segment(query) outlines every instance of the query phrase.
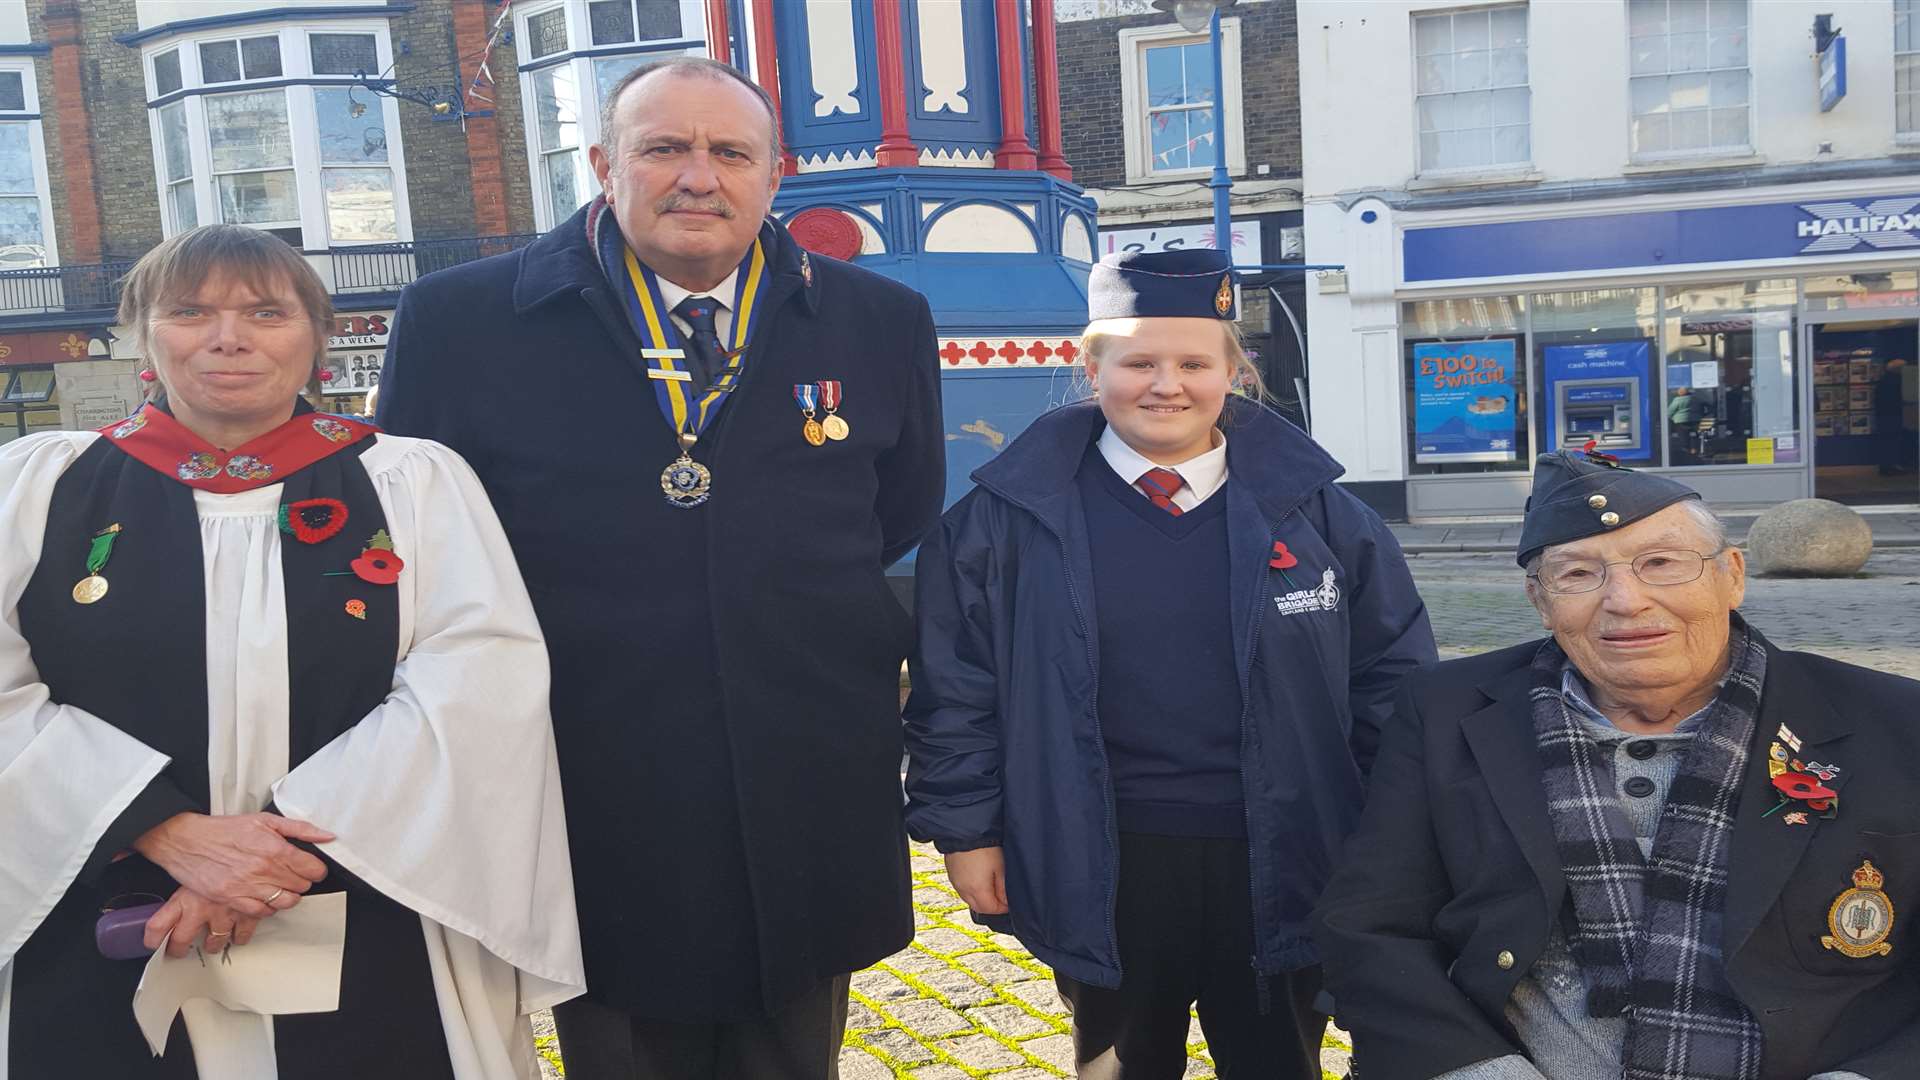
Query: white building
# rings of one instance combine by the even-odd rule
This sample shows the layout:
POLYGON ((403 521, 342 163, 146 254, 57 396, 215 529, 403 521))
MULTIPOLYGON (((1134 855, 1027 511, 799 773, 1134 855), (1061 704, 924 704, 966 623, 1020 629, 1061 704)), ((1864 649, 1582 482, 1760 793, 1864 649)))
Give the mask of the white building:
POLYGON ((1916 502, 1915 380, 1920 307, 1920 0, 1556 0, 1483 4, 1302 0, 1298 3, 1307 262, 1345 264, 1308 288, 1313 434, 1345 464, 1357 491, 1381 509, 1419 518, 1519 512, 1535 454, 1592 440, 1631 466, 1674 472, 1721 506, 1762 505, 1810 494, 1856 502, 1916 502), (1815 16, 1826 14, 1840 39, 1819 50, 1815 16))

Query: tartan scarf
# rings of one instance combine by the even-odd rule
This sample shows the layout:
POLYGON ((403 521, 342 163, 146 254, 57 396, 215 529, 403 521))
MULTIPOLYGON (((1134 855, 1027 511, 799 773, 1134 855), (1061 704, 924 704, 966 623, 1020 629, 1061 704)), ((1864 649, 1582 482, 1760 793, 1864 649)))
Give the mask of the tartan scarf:
POLYGON ((1615 789, 1612 761, 1562 695, 1562 675, 1568 658, 1553 638, 1543 643, 1534 660, 1531 710, 1544 771, 1543 780, 1558 851, 1577 924, 1570 944, 1588 985, 1588 1012, 1597 1018, 1627 1013, 1622 1080, 1758 1080, 1763 1042, 1759 1026, 1726 981, 1722 928, 1732 830, 1765 674, 1765 647, 1737 613, 1731 615, 1731 669, 1719 695, 1708 710, 1668 791, 1649 860, 1644 859, 1615 789))

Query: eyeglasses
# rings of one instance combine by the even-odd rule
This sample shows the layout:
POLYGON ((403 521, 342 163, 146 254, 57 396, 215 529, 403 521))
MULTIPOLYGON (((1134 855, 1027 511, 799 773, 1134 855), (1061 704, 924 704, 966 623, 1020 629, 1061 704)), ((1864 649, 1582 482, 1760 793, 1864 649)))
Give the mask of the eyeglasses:
POLYGON ((1606 562, 1596 559, 1565 560, 1544 565, 1536 572, 1528 575, 1550 593, 1565 595, 1588 593, 1598 590, 1606 583, 1609 566, 1628 566, 1639 581, 1652 586, 1673 586, 1692 582, 1701 577, 1707 560, 1718 555, 1719 551, 1703 553, 1682 549, 1645 552, 1629 562, 1606 562))

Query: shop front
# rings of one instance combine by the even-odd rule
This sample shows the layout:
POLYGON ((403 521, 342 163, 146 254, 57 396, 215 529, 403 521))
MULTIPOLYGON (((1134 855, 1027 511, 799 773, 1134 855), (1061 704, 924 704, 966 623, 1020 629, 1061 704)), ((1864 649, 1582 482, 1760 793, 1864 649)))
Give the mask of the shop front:
POLYGON ((1821 184, 1818 194, 1795 192, 1793 201, 1637 209, 1582 215, 1470 220, 1458 212, 1398 214, 1400 266, 1395 298, 1404 386, 1408 515, 1415 519, 1515 513, 1523 503, 1535 454, 1591 445, 1631 467, 1674 473, 1721 507, 1756 507, 1812 495, 1855 504, 1920 502, 1920 434, 1915 424, 1916 366, 1920 348, 1920 193, 1849 192, 1821 184))

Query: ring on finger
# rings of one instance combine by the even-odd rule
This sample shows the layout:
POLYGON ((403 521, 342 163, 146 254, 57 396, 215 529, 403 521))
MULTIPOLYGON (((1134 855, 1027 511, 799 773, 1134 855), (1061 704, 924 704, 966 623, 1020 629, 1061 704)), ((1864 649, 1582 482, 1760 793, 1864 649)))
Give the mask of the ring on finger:
POLYGON ((273 894, 263 900, 262 903, 270 907, 274 904, 272 903, 286 892, 285 888, 280 888, 275 890, 273 894))
POLYGON ((227 937, 231 936, 232 931, 216 931, 208 930, 205 936, 209 939, 227 937))

